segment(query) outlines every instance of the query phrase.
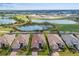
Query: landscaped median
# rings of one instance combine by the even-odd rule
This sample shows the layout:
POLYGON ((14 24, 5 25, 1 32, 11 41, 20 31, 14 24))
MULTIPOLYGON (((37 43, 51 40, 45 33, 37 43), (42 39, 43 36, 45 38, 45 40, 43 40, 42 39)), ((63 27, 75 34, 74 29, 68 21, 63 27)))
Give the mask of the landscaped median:
POLYGON ((27 55, 31 55, 32 53, 31 47, 32 39, 32 34, 31 32, 29 39, 28 50, 29 51, 25 54, 27 55))

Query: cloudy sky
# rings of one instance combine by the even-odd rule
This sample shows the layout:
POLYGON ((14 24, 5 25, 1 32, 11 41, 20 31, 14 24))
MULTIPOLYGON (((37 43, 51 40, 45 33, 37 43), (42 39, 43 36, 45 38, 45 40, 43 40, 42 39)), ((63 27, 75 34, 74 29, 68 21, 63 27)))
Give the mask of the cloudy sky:
POLYGON ((62 9, 79 9, 79 3, 0 3, 0 10, 49 10, 62 9))

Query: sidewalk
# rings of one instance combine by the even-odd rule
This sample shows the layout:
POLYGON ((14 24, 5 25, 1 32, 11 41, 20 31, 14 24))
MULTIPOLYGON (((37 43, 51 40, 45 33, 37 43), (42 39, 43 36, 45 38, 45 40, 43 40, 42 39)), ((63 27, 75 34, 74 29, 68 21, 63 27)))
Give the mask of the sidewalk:
POLYGON ((19 50, 13 50, 10 55, 11 56, 16 56, 16 55, 18 51, 19 50))
POLYGON ((38 54, 39 53, 34 51, 34 53, 32 50, 32 56, 37 56, 38 54))
POLYGON ((58 52, 54 52, 50 55, 53 56, 59 56, 59 53, 58 52))

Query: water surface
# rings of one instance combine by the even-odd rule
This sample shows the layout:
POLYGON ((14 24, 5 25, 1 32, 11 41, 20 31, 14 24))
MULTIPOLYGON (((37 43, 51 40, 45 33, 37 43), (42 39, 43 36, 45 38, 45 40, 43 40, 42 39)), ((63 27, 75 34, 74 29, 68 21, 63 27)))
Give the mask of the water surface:
POLYGON ((18 30, 25 31, 35 31, 38 30, 36 31, 42 30, 46 30, 50 28, 54 28, 53 27, 52 25, 24 25, 26 26, 21 26, 17 27, 18 30))
POLYGON ((72 20, 32 20, 32 22, 39 23, 45 23, 46 22, 52 24, 76 24, 78 23, 72 20))
POLYGON ((12 24, 16 22, 14 19, 0 19, 0 24, 12 24))

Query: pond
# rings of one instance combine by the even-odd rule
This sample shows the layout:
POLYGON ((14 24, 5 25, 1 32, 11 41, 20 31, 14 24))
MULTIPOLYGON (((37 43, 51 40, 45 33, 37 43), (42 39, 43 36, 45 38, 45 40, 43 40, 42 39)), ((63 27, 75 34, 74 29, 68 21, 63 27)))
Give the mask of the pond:
POLYGON ((56 24, 76 24, 78 23, 72 20, 32 20, 32 22, 37 23, 44 23, 47 22, 45 23, 56 24))
POLYGON ((20 26, 15 29, 17 29, 21 31, 35 31, 46 30, 50 28, 54 28, 53 27, 52 25, 23 25, 25 26, 20 26))
POLYGON ((0 19, 0 25, 3 24, 12 24, 16 22, 14 19, 0 19))

